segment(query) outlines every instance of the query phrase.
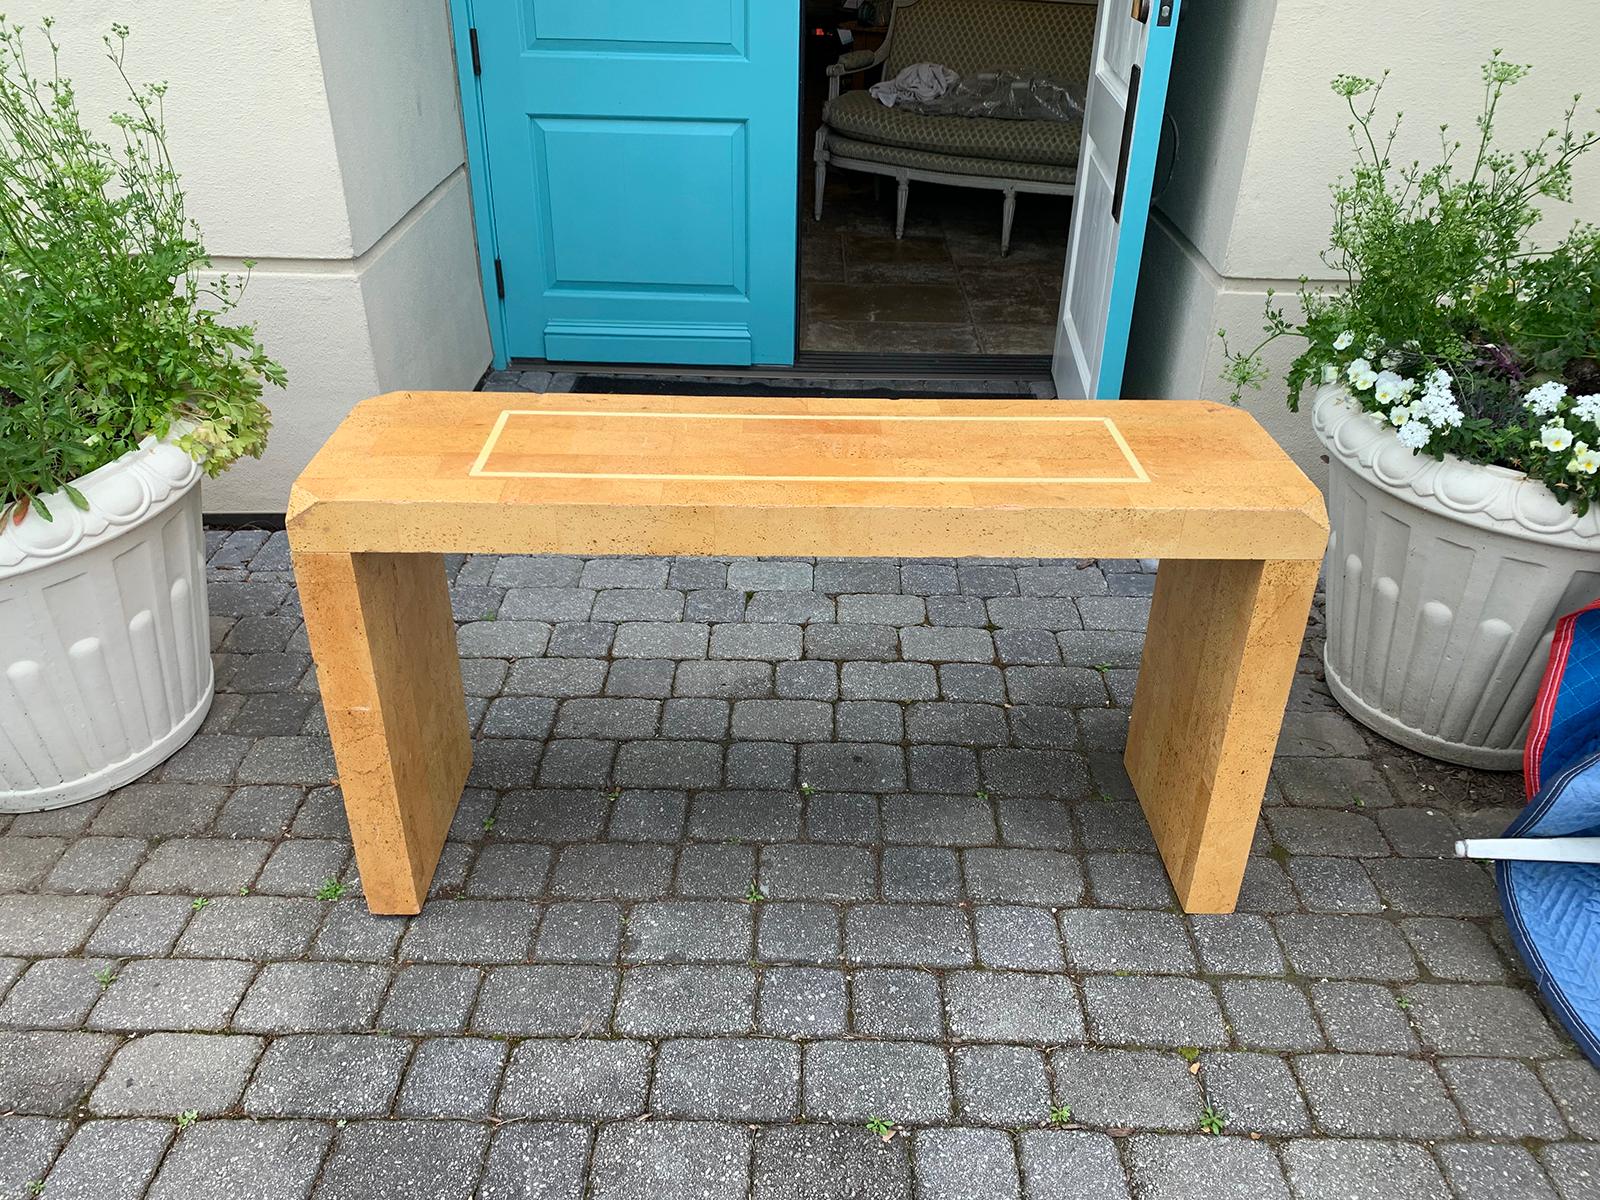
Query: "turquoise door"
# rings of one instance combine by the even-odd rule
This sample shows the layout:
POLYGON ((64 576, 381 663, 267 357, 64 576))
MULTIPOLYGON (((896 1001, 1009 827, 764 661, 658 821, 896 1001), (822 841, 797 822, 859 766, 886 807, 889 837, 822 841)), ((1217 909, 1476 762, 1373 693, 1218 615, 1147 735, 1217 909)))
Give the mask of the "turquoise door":
POLYGON ((498 260, 488 304, 501 306, 497 356, 596 361, 747 365, 792 363, 794 336, 799 9, 792 0, 455 0, 469 22, 465 86, 469 138, 480 140, 475 187, 487 192, 488 236, 480 230, 485 257, 498 260))

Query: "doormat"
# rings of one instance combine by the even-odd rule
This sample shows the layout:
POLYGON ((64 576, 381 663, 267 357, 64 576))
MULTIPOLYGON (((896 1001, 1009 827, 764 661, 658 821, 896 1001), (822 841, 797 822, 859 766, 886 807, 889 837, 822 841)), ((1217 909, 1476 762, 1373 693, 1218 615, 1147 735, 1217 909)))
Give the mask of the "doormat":
POLYGON ((930 391, 883 387, 837 387, 815 384, 798 385, 761 381, 745 383, 723 380, 620 376, 579 374, 569 391, 576 394, 617 394, 772 397, 910 398, 936 400, 981 399, 1033 399, 1031 391, 1010 393, 978 393, 946 390, 930 391))

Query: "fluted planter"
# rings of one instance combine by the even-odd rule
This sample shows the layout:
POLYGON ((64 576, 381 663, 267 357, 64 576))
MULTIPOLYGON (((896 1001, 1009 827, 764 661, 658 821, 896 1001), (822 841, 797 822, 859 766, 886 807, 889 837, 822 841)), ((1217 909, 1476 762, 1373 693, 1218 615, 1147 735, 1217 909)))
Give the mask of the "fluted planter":
POLYGON ((81 512, 63 492, 43 497, 54 519, 47 522, 34 510, 18 525, 6 520, 0 537, 0 812, 25 812, 59 807, 99 796, 149 770, 184 745, 208 712, 213 690, 205 590, 199 466, 186 452, 152 437, 124 456, 75 481, 90 507, 81 512))
POLYGON ((1541 484, 1514 470, 1416 454, 1400 444, 1389 425, 1359 409, 1340 386, 1319 388, 1311 407, 1315 432, 1328 451, 1331 537, 1326 570, 1326 679, 1336 699, 1357 720, 1392 741, 1447 762, 1493 770, 1518 770, 1535 694, 1544 669, 1556 618, 1600 596, 1600 506, 1580 517, 1541 484))

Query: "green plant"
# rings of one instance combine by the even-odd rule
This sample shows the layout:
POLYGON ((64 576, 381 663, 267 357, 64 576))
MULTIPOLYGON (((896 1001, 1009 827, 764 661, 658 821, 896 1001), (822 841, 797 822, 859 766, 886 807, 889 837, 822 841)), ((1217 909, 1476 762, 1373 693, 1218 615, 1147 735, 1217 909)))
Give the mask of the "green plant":
POLYGON ((1072 1123, 1072 1110, 1068 1104, 1051 1105, 1048 1111, 1048 1119, 1052 1124, 1063 1125, 1072 1123))
POLYGON ((183 1112, 176 1118, 176 1125, 179 1130, 186 1129, 195 1123, 199 1115, 198 1110, 191 1109, 183 1112))
POLYGON ((869 1116, 866 1122, 866 1128, 875 1135, 885 1140, 891 1139, 895 1135, 896 1123, 892 1120, 877 1116, 869 1116))
POLYGON ((113 968, 108 966, 99 970, 94 973, 94 978, 99 985, 103 990, 107 989, 116 979, 116 974, 113 968))
POLYGON ((1263 349, 1283 336, 1307 342, 1286 373, 1290 409, 1308 383, 1337 384, 1360 408, 1391 423, 1400 442, 1414 452, 1512 468, 1541 482, 1582 514, 1600 495, 1600 228, 1578 222, 1553 249, 1537 249, 1534 236, 1546 206, 1572 199, 1572 163, 1600 143, 1600 135, 1576 130, 1577 96, 1556 128, 1525 149, 1508 153, 1496 145, 1496 121, 1504 94, 1532 69, 1505 60, 1497 49, 1483 68, 1484 97, 1474 136, 1466 145, 1442 126, 1439 160, 1429 165, 1396 162, 1393 151, 1400 117, 1384 133, 1375 128, 1383 81, 1340 74, 1331 85, 1350 110, 1355 166, 1332 187, 1334 218, 1324 262, 1342 281, 1336 288, 1299 287, 1297 319, 1269 294, 1262 341, 1237 353, 1224 340, 1225 371, 1235 401, 1266 378, 1263 349))
POLYGON ((103 141, 85 128, 72 84, 58 73, 59 48, 48 20, 42 26, 50 68, 36 76, 26 58, 22 26, 0 22, 0 513, 20 522, 32 508, 52 519, 44 495, 60 490, 79 508, 88 502, 72 481, 134 449, 146 436, 172 436, 213 475, 243 455, 260 456, 271 421, 261 395, 266 384, 284 385, 284 369, 265 354, 252 326, 225 321, 238 303, 246 277, 211 273, 198 228, 186 215, 183 192, 168 150, 163 113, 164 84, 134 85, 123 67, 128 30, 117 24, 105 40, 108 57, 132 107, 109 118, 116 132, 103 141))
POLYGON ((1203 1133, 1213 1135, 1218 1135, 1222 1133, 1227 1121, 1227 1114, 1218 1108, 1208 1103, 1202 1110, 1200 1118, 1200 1126, 1203 1133))
POLYGON ((343 898, 350 885, 329 876, 314 894, 316 899, 326 901, 335 901, 343 898))
POLYGON ((209 898, 205 897, 194 897, 191 903, 191 908, 197 912, 208 906, 211 902, 209 898))
POLYGON ((752 881, 749 886, 745 899, 747 903, 753 904, 757 904, 765 901, 767 897, 765 893, 756 881, 752 881))

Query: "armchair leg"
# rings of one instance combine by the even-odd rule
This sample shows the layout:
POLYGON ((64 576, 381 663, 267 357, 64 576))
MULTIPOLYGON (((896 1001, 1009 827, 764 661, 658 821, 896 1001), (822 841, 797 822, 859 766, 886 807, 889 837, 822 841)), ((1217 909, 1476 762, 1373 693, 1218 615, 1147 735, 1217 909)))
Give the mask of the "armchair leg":
POLYGON ((823 213, 825 185, 827 166, 826 161, 819 159, 815 164, 814 201, 814 220, 821 221, 823 213))
POLYGON ((1003 257, 1008 256, 1016 204, 1016 191, 1007 188, 1003 193, 1002 240, 1001 252, 1003 257))
POLYGON ((909 188, 909 177, 902 176, 898 178, 897 195, 897 206, 895 235, 897 240, 903 238, 909 188))

